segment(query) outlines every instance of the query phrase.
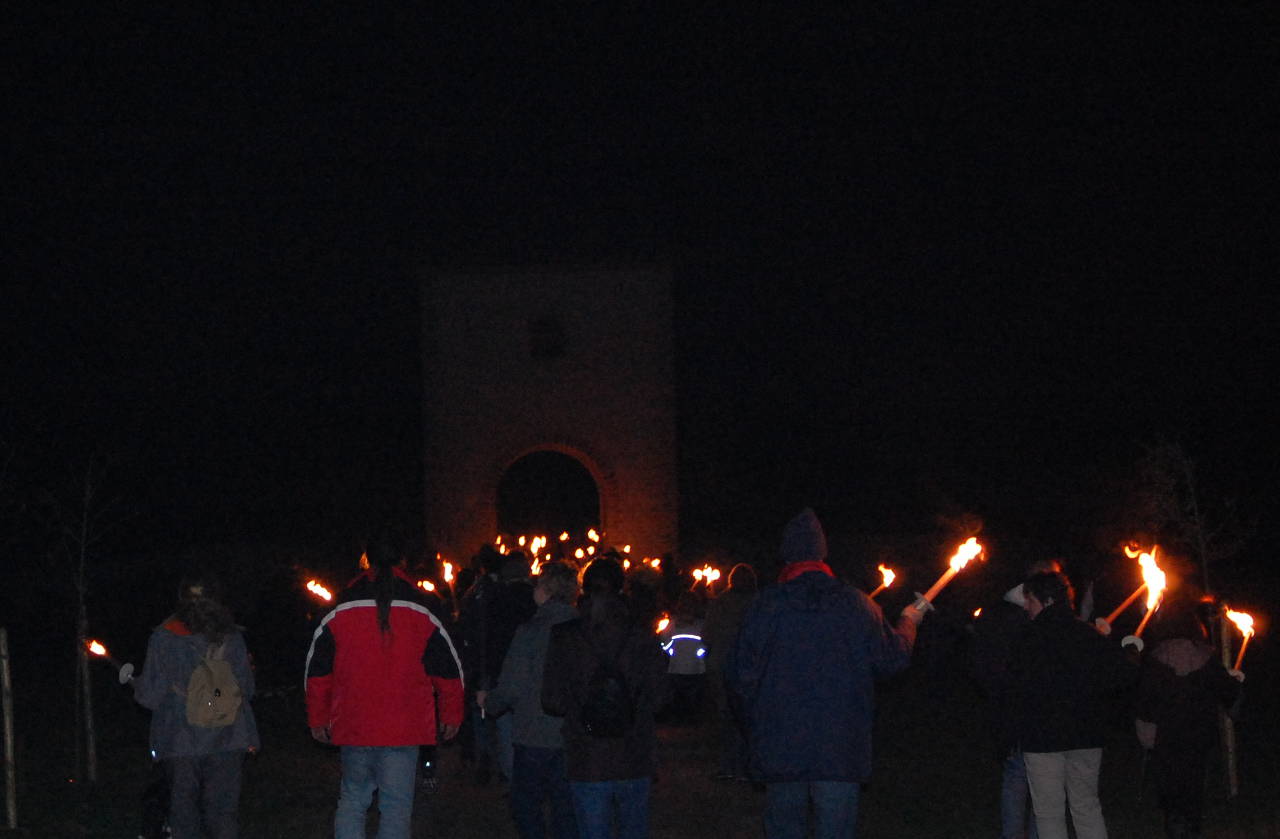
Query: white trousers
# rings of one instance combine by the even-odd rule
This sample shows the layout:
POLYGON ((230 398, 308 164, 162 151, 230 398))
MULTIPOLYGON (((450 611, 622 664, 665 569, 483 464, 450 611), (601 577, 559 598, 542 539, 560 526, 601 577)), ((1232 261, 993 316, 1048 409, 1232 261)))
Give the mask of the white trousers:
POLYGON ((1098 780, 1102 754, 1102 748, 1042 753, 1024 752, 1026 770, 1037 827, 1040 839, 1068 839, 1066 816, 1068 804, 1077 839, 1106 839, 1107 832, 1098 795, 1098 780))

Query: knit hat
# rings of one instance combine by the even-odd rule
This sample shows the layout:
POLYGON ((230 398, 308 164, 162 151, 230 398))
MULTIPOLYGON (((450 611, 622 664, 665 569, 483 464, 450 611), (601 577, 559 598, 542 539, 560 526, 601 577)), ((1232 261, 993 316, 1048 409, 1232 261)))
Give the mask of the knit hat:
POLYGON ((805 508, 787 523, 782 535, 781 556, 782 560, 787 563, 806 561, 824 561, 827 556, 827 546, 824 531, 814 511, 810 508, 805 508))

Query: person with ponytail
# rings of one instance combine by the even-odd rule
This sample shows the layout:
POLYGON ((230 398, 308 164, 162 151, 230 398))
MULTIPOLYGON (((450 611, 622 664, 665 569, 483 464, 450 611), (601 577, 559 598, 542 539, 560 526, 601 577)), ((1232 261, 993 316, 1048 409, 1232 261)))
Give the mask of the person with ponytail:
POLYGON ((229 609, 223 604, 217 579, 209 573, 194 573, 181 580, 177 608, 151 635, 142 672, 131 682, 137 702, 151 710, 150 743, 152 757, 163 765, 170 790, 168 823, 174 839, 199 839, 203 834, 218 839, 234 839, 238 834, 238 809, 244 755, 259 748, 259 736, 250 702, 254 693, 254 679, 244 638, 229 609), (188 699, 193 673, 205 664, 207 656, 228 666, 240 698, 239 705, 215 722, 192 720, 188 699))
POLYGON ((445 628, 411 578, 403 571, 400 553, 390 539, 381 535, 366 546, 369 568, 348 586, 316 628, 306 660, 306 703, 310 732, 318 742, 340 746, 342 773, 335 819, 335 839, 364 838, 366 815, 376 790, 380 815, 377 839, 409 839, 419 747, 454 737, 463 718, 463 688, 460 661, 445 628))

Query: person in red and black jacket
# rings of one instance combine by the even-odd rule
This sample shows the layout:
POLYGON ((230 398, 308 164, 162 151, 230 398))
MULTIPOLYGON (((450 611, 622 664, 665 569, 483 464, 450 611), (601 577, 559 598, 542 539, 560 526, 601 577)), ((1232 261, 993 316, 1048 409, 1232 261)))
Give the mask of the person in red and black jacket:
POLYGON ((453 738, 463 718, 463 686, 460 662, 448 634, 411 579, 400 568, 400 556, 388 539, 380 538, 366 549, 371 568, 344 591, 335 607, 319 622, 305 663, 308 724, 315 740, 341 746, 342 780, 335 820, 335 837, 364 837, 365 817, 376 788, 378 792, 381 837, 409 837, 419 746, 453 738))

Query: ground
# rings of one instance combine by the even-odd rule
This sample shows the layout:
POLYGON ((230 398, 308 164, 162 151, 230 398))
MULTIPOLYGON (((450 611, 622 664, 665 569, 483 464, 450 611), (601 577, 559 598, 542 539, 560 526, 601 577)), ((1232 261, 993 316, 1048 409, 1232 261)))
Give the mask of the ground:
MULTIPOLYGON (((916 835, 940 839, 987 839, 998 835, 998 769, 982 727, 979 700, 958 670, 943 662, 918 662, 908 673, 880 689, 874 777, 864 790, 860 822, 863 837, 916 835)), ((70 708, 70 700, 43 703, 19 702, 19 823, 30 837, 90 837, 132 839, 136 836, 150 767, 145 748, 146 712, 132 704, 128 694, 104 679, 95 685, 100 733, 100 777, 96 785, 67 780, 74 761, 67 727, 51 724, 70 708)), ((337 752, 308 739, 297 688, 274 691, 255 700, 264 748, 247 762, 241 813, 244 839, 330 837, 338 774, 337 752)), ((704 839, 709 836, 759 836, 763 793, 748 783, 716 781, 715 726, 661 729, 660 768, 652 799, 652 835, 657 839, 704 839)), ((1280 751, 1277 747, 1274 691, 1262 683, 1249 695, 1252 705, 1241 726, 1241 795, 1227 802, 1218 766, 1211 773, 1206 838, 1280 837, 1280 751)), ((439 788, 419 814, 420 835, 438 839, 515 836, 501 786, 479 787, 462 767, 457 747, 441 751, 439 788)), ((1122 839, 1163 836, 1150 776, 1140 797, 1141 753, 1130 733, 1118 724, 1104 764, 1101 789, 1111 834, 1122 839)))

